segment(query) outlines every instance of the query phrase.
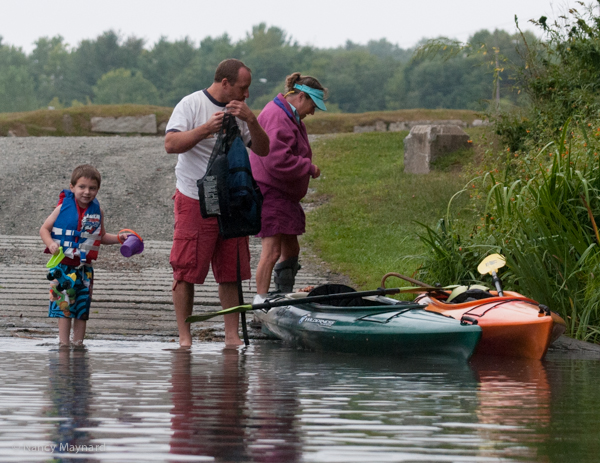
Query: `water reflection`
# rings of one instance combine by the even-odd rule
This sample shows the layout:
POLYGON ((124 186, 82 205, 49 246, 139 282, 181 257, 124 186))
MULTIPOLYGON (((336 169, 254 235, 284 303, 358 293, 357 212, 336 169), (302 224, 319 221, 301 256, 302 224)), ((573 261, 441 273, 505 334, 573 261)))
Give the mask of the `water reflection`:
MULTIPOLYGON (((90 406, 92 398, 92 388, 90 378, 89 356, 86 348, 79 348, 72 350, 68 347, 64 347, 50 353, 48 362, 49 376, 49 386, 48 391, 52 404, 44 413, 48 417, 55 417, 60 418, 49 437, 54 444, 53 451, 55 461, 60 462, 64 461, 61 454, 72 456, 75 451, 83 449, 87 450, 93 447, 90 435, 87 429, 94 424, 90 419, 90 406)), ((82 462, 88 459, 70 457, 68 461, 77 461, 82 462)))
POLYGON ((87 351, 62 351, 43 343, 32 344, 0 338, 0 462, 94 461, 98 462, 183 461, 310 462, 343 463, 406 461, 451 462, 596 462, 600 451, 600 432, 596 426, 600 405, 600 361, 549 357, 542 361, 501 358, 476 358, 469 362, 450 363, 428 358, 418 359, 380 358, 298 351, 273 343, 255 343, 247 349, 227 350, 216 344, 204 344, 187 351, 165 350, 165 343, 89 342, 87 351), (87 453, 48 451, 47 446, 62 446, 105 446, 87 453))
POLYGON ((219 462, 253 461, 258 462, 293 462, 302 460, 297 430, 294 424, 297 404, 293 391, 282 389, 282 385, 266 371, 251 375, 247 366, 248 358, 252 356, 252 350, 225 348, 220 357, 205 358, 193 355, 189 349, 180 349, 173 353, 171 381, 171 391, 173 403, 171 425, 173 431, 170 442, 170 453, 185 455, 210 456, 219 462))
POLYGON ((524 359, 494 358, 474 358, 471 363, 480 383, 477 394, 480 406, 477 414, 481 423, 494 423, 505 426, 516 426, 542 428, 548 425, 551 418, 549 406, 551 399, 550 387, 544 365, 540 360, 532 359, 524 359))
POLYGON ((173 403, 171 425, 173 431, 170 442, 170 452, 176 454, 213 456, 218 462, 247 461, 247 449, 244 438, 245 424, 247 417, 247 403, 248 381, 244 363, 244 356, 239 353, 237 349, 224 349, 222 358, 215 357, 212 362, 192 362, 192 354, 190 349, 180 349, 173 352, 171 382, 172 386, 171 390, 173 403))
MULTIPOLYGON (((291 394, 297 402, 293 412, 292 423, 301 439, 298 444, 303 461, 334 462, 421 461, 468 461, 474 457, 471 433, 477 404, 473 399, 477 384, 475 377, 466 362, 453 362, 446 359, 418 358, 384 358, 337 354, 310 353, 271 346, 261 346, 263 372, 259 374, 273 379, 275 394, 291 394), (449 421, 471 424, 471 428, 453 427, 446 428, 441 424, 449 421)), ((280 441, 288 438, 283 434, 280 441)))

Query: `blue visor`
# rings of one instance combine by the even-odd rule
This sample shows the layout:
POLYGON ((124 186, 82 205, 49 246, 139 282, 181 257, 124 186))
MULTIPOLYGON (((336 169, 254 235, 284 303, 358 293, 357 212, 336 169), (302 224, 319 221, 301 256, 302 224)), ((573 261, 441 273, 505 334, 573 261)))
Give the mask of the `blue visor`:
POLYGON ((315 89, 305 85, 295 84, 293 87, 309 95, 312 100, 315 104, 317 108, 323 111, 327 111, 326 107, 324 103, 324 90, 315 89))

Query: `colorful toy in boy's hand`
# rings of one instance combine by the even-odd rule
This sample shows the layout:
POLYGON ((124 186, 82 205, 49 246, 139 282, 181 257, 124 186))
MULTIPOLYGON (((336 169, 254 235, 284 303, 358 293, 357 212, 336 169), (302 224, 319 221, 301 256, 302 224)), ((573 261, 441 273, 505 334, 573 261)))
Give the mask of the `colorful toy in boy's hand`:
MULTIPOLYGON (((47 275, 47 279, 51 281, 56 280, 57 284, 52 283, 50 291, 50 299, 57 302, 60 309, 66 317, 70 316, 71 297, 74 301, 75 294, 74 287, 76 278, 75 274, 71 275, 66 275, 61 268, 55 266, 50 268, 47 275)), ((59 254, 52 257, 47 265, 54 263, 56 266, 64 257, 61 246, 59 254)))
POLYGON ((56 280, 59 282, 55 287, 57 291, 64 291, 73 288, 75 284, 75 279, 70 276, 65 274, 62 269, 58 267, 54 267, 48 270, 47 279, 51 281, 56 280))
POLYGON ((75 301, 75 290, 71 289, 60 291, 57 289, 57 285, 52 284, 50 291, 50 300, 55 301, 60 309, 63 313, 65 317, 70 317, 71 315, 70 311, 71 301, 75 301))
POLYGON ((135 254, 138 254, 142 252, 144 248, 143 240, 137 233, 132 230, 124 229, 117 234, 119 241, 122 245, 120 249, 121 254, 125 257, 130 257, 135 254), (125 241, 121 241, 121 232, 128 232, 132 233, 126 237, 125 241))
POLYGON ((50 269, 51 268, 55 267, 63 260, 65 256, 62 246, 61 245, 58 249, 58 253, 52 256, 46 265, 46 267, 50 269))

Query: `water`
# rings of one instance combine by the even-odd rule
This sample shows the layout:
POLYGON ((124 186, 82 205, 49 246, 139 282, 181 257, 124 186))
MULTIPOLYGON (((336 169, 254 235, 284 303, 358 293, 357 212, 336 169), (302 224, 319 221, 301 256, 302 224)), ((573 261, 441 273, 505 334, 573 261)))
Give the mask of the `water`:
POLYGON ((197 344, 190 352, 173 349, 169 343, 109 341, 87 341, 87 349, 65 350, 44 341, 0 338, 0 462, 175 462, 198 461, 239 462, 495 462, 507 461, 560 462, 594 462, 599 460, 600 434, 597 424, 600 407, 600 361, 549 356, 544 362, 502 358, 457 363, 430 359, 398 360, 320 354, 287 348, 276 342, 258 342, 243 349, 225 349, 218 343, 197 344))

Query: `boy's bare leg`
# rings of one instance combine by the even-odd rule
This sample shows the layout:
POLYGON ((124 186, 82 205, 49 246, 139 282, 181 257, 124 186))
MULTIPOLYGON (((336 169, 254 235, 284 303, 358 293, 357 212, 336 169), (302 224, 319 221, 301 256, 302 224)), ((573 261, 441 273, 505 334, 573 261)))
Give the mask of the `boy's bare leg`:
POLYGON ((192 315, 194 294, 194 284, 183 281, 173 281, 172 294, 174 307, 176 315, 177 324, 179 335, 179 342, 181 347, 190 347, 192 344, 192 340, 190 328, 190 324, 185 322, 186 318, 192 315))
POLYGON ((69 346, 70 344, 71 318, 66 318, 60 317, 62 318, 58 318, 59 338, 59 345, 64 346, 69 346))
MULTIPOLYGON (((239 322, 239 313, 224 315, 225 329, 225 342, 226 346, 238 346, 243 344, 243 341, 240 339, 238 330, 239 322)), ((238 291, 236 282, 231 282, 227 283, 219 283, 219 296, 223 310, 224 309, 239 305, 238 291)))
POLYGON ((83 344, 83 340, 85 336, 86 328, 86 320, 74 319, 73 324, 73 344, 81 346, 83 344))

